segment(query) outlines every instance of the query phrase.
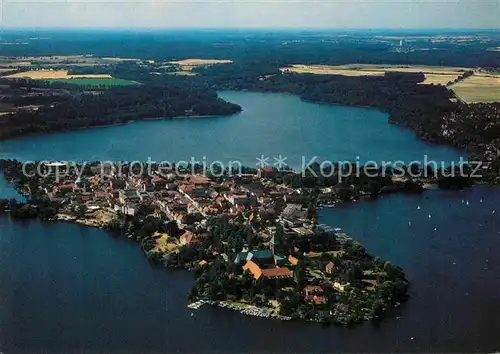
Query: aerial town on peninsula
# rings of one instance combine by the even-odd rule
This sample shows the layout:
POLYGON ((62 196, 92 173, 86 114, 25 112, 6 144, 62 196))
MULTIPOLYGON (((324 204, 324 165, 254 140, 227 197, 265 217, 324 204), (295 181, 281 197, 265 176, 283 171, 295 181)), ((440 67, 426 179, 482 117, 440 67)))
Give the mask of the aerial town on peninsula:
MULTIPOLYGON (((353 186, 341 183, 335 187, 292 188, 287 185, 298 175, 292 171, 279 171, 272 167, 244 171, 233 176, 208 177, 197 173, 161 173, 154 168, 151 175, 125 168, 118 175, 113 166, 91 165, 68 168, 62 177, 57 170, 63 165, 51 163, 42 166, 42 177, 34 172, 35 166, 21 174, 21 164, 15 161, 1 161, 4 173, 31 201, 25 204, 10 200, 3 200, 0 210, 9 210, 12 216, 72 221, 91 226, 101 227, 127 236, 140 244, 148 259, 157 264, 194 270, 198 279, 189 294, 192 309, 208 303, 239 310, 247 314, 284 319, 301 319, 329 323, 348 324, 381 317, 389 309, 407 298, 408 280, 401 269, 370 254, 340 228, 318 224, 316 216, 317 205, 331 206, 357 195, 368 195, 374 184, 354 191, 353 186)), ((399 183, 408 188, 408 181, 399 183)))

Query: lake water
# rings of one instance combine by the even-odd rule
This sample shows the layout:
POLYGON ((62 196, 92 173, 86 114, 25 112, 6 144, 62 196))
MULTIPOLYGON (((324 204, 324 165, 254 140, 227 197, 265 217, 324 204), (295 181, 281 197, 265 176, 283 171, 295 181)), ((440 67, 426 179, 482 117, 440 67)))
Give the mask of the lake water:
POLYGON ((302 167, 302 156, 307 163, 313 156, 334 161, 341 160, 354 160, 359 156, 360 160, 391 161, 402 160, 408 163, 414 160, 422 161, 425 155, 438 161, 458 160, 460 153, 454 149, 426 143, 417 139, 412 131, 388 124, 386 114, 374 109, 324 105, 303 102, 297 96, 282 94, 270 94, 243 92, 223 92, 219 95, 226 100, 242 105, 242 113, 233 116, 167 121, 143 121, 116 127, 90 129, 26 137, 0 142, 0 157, 10 157, 22 160, 78 160, 145 161, 149 158, 158 161, 188 161, 193 157, 197 162, 206 157, 207 161, 219 160, 226 164, 230 161, 237 160, 250 167, 256 167, 256 158, 262 155, 269 158, 271 164, 275 162, 274 157, 281 155, 287 158, 286 163, 295 168, 302 167))
MULTIPOLYGON (((411 299, 378 325, 367 323, 357 328, 329 327, 298 322, 285 322, 249 317, 217 308, 203 307, 191 317, 186 295, 194 277, 188 272, 163 269, 150 266, 137 245, 123 238, 111 236, 100 230, 64 223, 19 222, 0 216, 0 350, 6 353, 29 352, 99 352, 114 353, 137 352, 321 352, 355 351, 402 352, 472 351, 491 352, 500 349, 500 276, 500 233, 500 211, 493 213, 499 205, 500 190, 478 187, 461 192, 430 191, 418 196, 395 195, 368 202, 347 205, 337 209, 320 210, 321 221, 344 229, 372 252, 403 267, 412 281, 411 299)), ((147 142, 143 128, 149 133, 171 126, 197 126, 210 120, 191 120, 170 122, 147 122, 125 126, 19 139, 2 143, 5 152, 23 159, 44 158, 44 152, 53 154, 52 159, 85 158, 86 151, 98 158, 117 158, 126 152, 126 141, 121 145, 123 130, 134 128, 136 139, 147 142), (93 135, 103 134, 117 142, 113 147, 100 143, 93 135), (74 145, 87 146, 87 150, 77 151, 74 145), (96 143, 83 144, 79 138, 96 143)), ((345 157, 333 147, 342 145, 329 140, 326 131, 344 116, 335 116, 339 109, 349 112, 350 108, 324 106, 302 103, 292 96, 239 93, 224 93, 225 97, 243 105, 245 112, 235 117, 214 118, 214 124, 226 124, 245 115, 247 120, 284 119, 279 112, 286 112, 285 102, 297 105, 296 110, 318 110, 317 119, 325 119, 326 128, 315 128, 329 146, 322 154, 320 145, 308 145, 305 136, 296 141, 286 139, 287 134, 298 139, 300 131, 312 133, 311 123, 300 128, 298 115, 295 123, 273 133, 281 138, 279 144, 257 139, 251 144, 292 154, 298 144, 310 154, 345 157), (249 112, 264 112, 263 101, 274 115, 252 117, 249 112), (331 111, 328 119, 318 113, 331 111), (286 129, 299 129, 295 136, 286 129)), ((356 126, 349 128, 345 121, 342 129, 363 130, 368 125, 385 137, 384 141, 366 151, 367 144, 358 136, 360 146, 347 149, 354 154, 376 153, 379 158, 403 151, 410 159, 424 151, 444 159, 457 157, 456 151, 425 144, 413 139, 412 134, 387 124, 383 114, 370 110, 354 110, 372 120, 360 127, 361 118, 352 113, 356 126)), ((244 153, 241 139, 235 138, 231 154, 244 153)), ((165 145, 180 146, 183 140, 175 136, 165 145)), ((202 154, 206 146, 201 143, 193 153, 202 154)), ((2 188, 0 193, 12 195, 12 191, 2 188)), ((224 152, 218 144, 213 144, 216 151, 224 152)), ((196 144, 188 142, 189 149, 195 149, 196 144)), ((373 139, 370 134, 364 133, 365 139, 373 139)))

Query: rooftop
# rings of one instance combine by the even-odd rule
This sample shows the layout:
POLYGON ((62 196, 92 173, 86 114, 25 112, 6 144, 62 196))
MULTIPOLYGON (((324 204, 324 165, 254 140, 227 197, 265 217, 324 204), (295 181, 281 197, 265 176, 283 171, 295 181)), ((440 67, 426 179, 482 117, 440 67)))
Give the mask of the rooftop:
POLYGON ((269 269, 263 269, 262 272, 262 276, 266 277, 267 278, 288 278, 293 276, 293 274, 291 270, 287 268, 271 268, 269 269))

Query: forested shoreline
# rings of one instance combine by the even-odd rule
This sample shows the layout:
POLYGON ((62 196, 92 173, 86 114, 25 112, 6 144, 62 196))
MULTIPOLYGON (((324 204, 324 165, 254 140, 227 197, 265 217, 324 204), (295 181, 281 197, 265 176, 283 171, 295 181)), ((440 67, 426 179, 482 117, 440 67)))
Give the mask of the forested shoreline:
MULTIPOLYGON (((124 123, 134 120, 140 120, 148 118, 159 118, 170 119, 180 116, 230 115, 240 111, 241 107, 218 98, 216 92, 212 90, 194 90, 178 86, 166 86, 144 85, 132 87, 114 87, 98 92, 92 91, 76 90, 71 86, 72 91, 67 91, 66 87, 75 85, 55 84, 46 84, 45 89, 50 90, 64 90, 49 94, 44 94, 39 96, 12 98, 12 104, 21 104, 42 105, 36 110, 21 110, 13 114, 4 115, 0 117, 1 128, 0 133, 0 140, 28 134, 50 132, 124 123)), ((20 82, 9 83, 21 87, 23 91, 35 89, 42 84, 32 80, 24 80, 20 82)))
MULTIPOLYGON (((472 68, 495 68, 499 53, 484 51, 484 43, 477 39, 464 47, 458 47, 452 38, 439 45, 439 51, 422 51, 428 45, 425 40, 414 42, 412 50, 404 53, 394 52, 394 45, 378 39, 374 40, 371 34, 353 33, 346 37, 339 37, 332 33, 320 35, 306 32, 292 35, 285 33, 243 35, 223 32, 214 34, 183 33, 182 41, 168 33, 154 36, 154 47, 148 34, 138 37, 120 34, 122 40, 104 36, 105 46, 78 34, 68 43, 66 34, 54 34, 54 41, 61 45, 50 47, 51 53, 41 44, 30 44, 27 49, 33 55, 48 55, 82 53, 91 57, 108 56, 141 59, 119 61, 115 64, 103 66, 62 66, 74 74, 108 74, 114 78, 136 81, 140 85, 125 87, 88 87, 65 83, 50 83, 42 81, 0 79, 0 106, 7 105, 17 108, 13 114, 0 115, 0 140, 22 135, 109 125, 150 118, 172 118, 178 116, 230 115, 240 111, 241 107, 219 99, 216 91, 225 90, 292 93, 309 102, 373 107, 389 113, 389 122, 412 129, 420 139, 465 150, 473 159, 487 162, 493 182, 499 173, 500 129, 500 103, 478 104, 464 104, 446 86, 422 84, 425 78, 423 73, 387 73, 381 76, 354 76, 299 74, 283 72, 279 68, 294 64, 317 64, 376 63, 410 65, 458 66, 472 68), (232 64, 194 66, 187 71, 188 75, 176 75, 174 70, 169 61, 185 58, 231 59, 232 64), (168 46, 169 50, 157 46, 161 42, 168 46), (290 38, 299 39, 290 45, 290 38)), ((13 47, 9 55, 19 55, 13 47)))

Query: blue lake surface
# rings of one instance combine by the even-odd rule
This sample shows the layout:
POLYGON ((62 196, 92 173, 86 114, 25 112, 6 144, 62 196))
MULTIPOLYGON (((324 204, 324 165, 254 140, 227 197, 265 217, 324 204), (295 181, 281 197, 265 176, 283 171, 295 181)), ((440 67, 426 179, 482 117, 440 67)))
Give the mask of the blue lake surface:
MULTIPOLYGON (((204 307, 191 316, 186 295, 193 281, 191 273, 151 267, 137 245, 125 239, 108 235, 104 231, 66 223, 12 220, 7 216, 0 216, 0 351, 7 353, 43 352, 52 353, 80 352, 85 353, 234 352, 492 352, 500 349, 500 258, 500 189, 476 187, 462 192, 427 191, 421 196, 396 195, 320 211, 320 222, 343 228, 371 252, 405 268, 412 283, 410 300, 377 325, 368 323, 356 328, 328 327, 298 322, 285 322, 249 317, 217 308, 204 307)), ((153 146, 177 147, 172 155, 165 150, 159 158, 169 158, 176 154, 201 154, 208 148, 215 149, 214 159, 247 154, 249 160, 257 153, 275 152, 295 156, 305 149, 307 154, 344 159, 350 154, 380 158, 402 154, 404 159, 427 153, 442 159, 455 159, 459 152, 417 141, 411 132, 387 124, 385 115, 374 110, 316 105, 302 102, 293 96, 229 92, 222 97, 242 105, 245 111, 237 116, 198 120, 142 122, 125 126, 54 134, 13 140, 1 143, 3 154, 23 159, 130 159, 155 150, 153 146), (242 118, 243 128, 233 127, 232 143, 214 138, 218 129, 210 128, 210 123, 218 125, 232 124, 242 118), (253 141, 244 139, 252 118, 259 127, 269 120, 268 129, 260 135, 252 129, 253 141), (334 124, 342 126, 345 144, 335 139, 334 124), (186 137, 189 130, 199 137, 209 135, 197 145, 186 137), (134 133, 135 145, 121 137, 128 129, 134 133), (280 129, 272 124, 275 120, 295 122, 280 129), (328 148, 314 142, 314 130, 328 148), (370 147, 365 139, 379 139, 379 144, 370 147), (116 143, 108 145, 101 141, 102 136, 116 143), (323 121, 323 127, 315 125, 315 118, 323 121), (353 125, 343 120, 349 113, 353 125)), ((0 197, 15 193, 0 181, 0 197)))
POLYGON ((149 158, 158 161, 189 161, 192 157, 197 161, 202 161, 205 156, 207 161, 221 160, 224 164, 236 160, 254 168, 260 155, 270 158, 269 163, 275 163, 274 157, 281 155, 287 158, 287 163, 294 168, 301 168, 303 156, 306 163, 315 156, 332 161, 355 160, 359 157, 360 161, 374 160, 379 162, 402 160, 408 163, 414 160, 422 161, 425 155, 436 161, 447 161, 458 160, 463 153, 452 148, 434 145, 418 140, 412 131, 388 124, 386 114, 374 109, 314 104, 301 101, 298 97, 293 95, 246 92, 222 92, 219 97, 242 106, 243 112, 232 116, 166 121, 142 121, 120 126, 88 129, 26 137, 0 142, 0 157, 10 157, 22 160, 65 160, 88 161, 96 160, 145 161, 149 158))

